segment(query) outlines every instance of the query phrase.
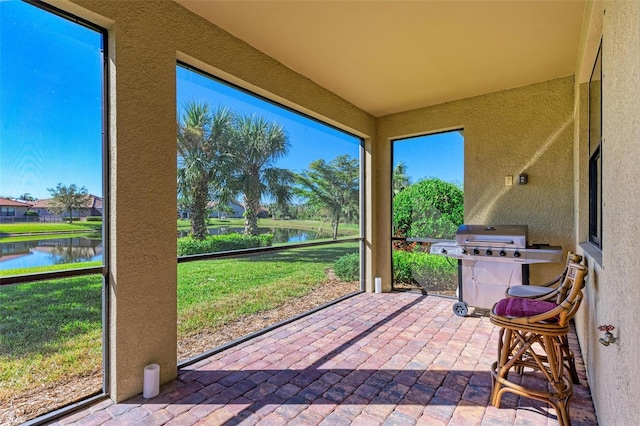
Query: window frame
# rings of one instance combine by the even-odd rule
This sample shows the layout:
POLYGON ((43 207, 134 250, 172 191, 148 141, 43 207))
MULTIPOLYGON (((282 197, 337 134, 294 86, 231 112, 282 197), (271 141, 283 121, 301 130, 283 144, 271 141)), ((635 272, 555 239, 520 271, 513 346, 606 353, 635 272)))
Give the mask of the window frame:
POLYGON ((602 135, 602 81, 603 77, 602 66, 602 40, 601 40, 589 81, 588 88, 589 153, 588 170, 589 181, 588 182, 589 194, 588 203, 589 207, 588 234, 588 239, 591 244, 602 251, 603 237, 602 233, 603 199, 602 187, 603 173, 602 167, 603 145, 604 139, 602 135), (595 98, 594 82, 599 81, 597 97, 597 102, 593 99, 595 98), (594 123, 595 114, 598 114, 598 123, 594 123), (595 131, 594 124, 597 125, 597 134, 595 131), (598 110, 593 110, 597 103, 598 110))

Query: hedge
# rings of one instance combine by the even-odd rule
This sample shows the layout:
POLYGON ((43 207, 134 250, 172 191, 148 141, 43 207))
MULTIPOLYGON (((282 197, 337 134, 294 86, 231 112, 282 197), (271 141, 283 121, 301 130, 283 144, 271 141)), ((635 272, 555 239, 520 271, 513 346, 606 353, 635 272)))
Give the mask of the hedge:
POLYGON ((393 252, 393 276, 394 282, 401 283, 417 283, 421 284, 428 283, 439 283, 455 281, 457 274, 457 265, 449 263, 449 259, 443 256, 433 255, 419 251, 414 252, 395 250, 393 252))
POLYGON ((264 234, 257 236, 248 236, 236 233, 222 235, 211 235, 202 240, 196 240, 190 236, 178 239, 178 256, 184 256, 188 255, 213 253, 252 248, 271 246, 273 241, 273 234, 264 234))
POLYGON ((360 257, 359 253, 353 253, 339 257, 334 263, 334 271, 337 277, 344 281, 358 281, 360 278, 360 257))

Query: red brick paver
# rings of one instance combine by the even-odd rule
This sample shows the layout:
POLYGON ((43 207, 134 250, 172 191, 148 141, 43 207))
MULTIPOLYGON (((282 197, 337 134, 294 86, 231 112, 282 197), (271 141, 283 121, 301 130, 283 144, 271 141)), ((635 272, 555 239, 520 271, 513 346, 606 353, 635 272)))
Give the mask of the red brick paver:
MULTIPOLYGON (((544 403, 505 393, 500 410, 488 404, 491 388, 490 365, 496 358, 498 331, 484 314, 476 314, 464 318, 453 315, 451 299, 408 293, 368 294, 358 295, 212 356, 180 371, 176 380, 161 387, 161 394, 151 400, 138 396, 119 404, 103 402, 58 420, 57 425, 107 424, 122 425, 343 425, 477 425, 556 424, 555 411, 544 403)), ((573 335, 570 340, 581 380, 576 386, 570 414, 573 425, 596 425, 596 419, 577 340, 573 335)))

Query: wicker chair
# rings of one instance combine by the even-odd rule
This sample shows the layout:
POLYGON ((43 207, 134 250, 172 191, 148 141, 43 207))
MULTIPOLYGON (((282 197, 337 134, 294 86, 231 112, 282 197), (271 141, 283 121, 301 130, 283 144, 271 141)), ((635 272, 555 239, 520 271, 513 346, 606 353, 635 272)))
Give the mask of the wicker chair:
POLYGON ((563 283, 569 267, 570 263, 581 263, 583 259, 581 255, 574 254, 573 252, 569 251, 567 255, 567 260, 564 268, 559 275, 552 280, 542 285, 518 285, 509 287, 506 292, 506 297, 518 297, 531 298, 545 300, 551 300, 555 299, 557 295, 558 287, 563 283))
MULTIPOLYGON (((522 285, 512 286, 508 288, 505 294, 506 297, 518 297, 549 301, 555 301, 559 299, 563 299, 568 289, 566 287, 565 279, 571 263, 582 263, 583 257, 572 252, 568 252, 565 266, 561 273, 554 279, 543 285, 522 285)), ((570 348, 566 335, 562 340, 563 358, 567 369, 574 384, 579 384, 579 378, 575 364, 575 360, 573 352, 570 348)), ((515 370, 519 373, 522 372, 520 368, 515 370)))
POLYGON ((505 298, 495 304, 490 314, 491 322, 500 327, 498 350, 498 360, 492 364, 491 370, 493 387, 491 398, 492 405, 499 407, 502 395, 507 392, 547 402, 555 408, 560 425, 570 425, 569 403, 573 393, 573 382, 564 375, 563 342, 569 331, 569 322, 578 310, 583 296, 582 291, 587 270, 583 265, 571 262, 561 287, 567 292, 559 292, 557 302, 520 298, 505 298), (533 388, 509 380, 508 373, 513 368, 520 371, 529 368, 541 373, 548 382, 544 389, 533 388))

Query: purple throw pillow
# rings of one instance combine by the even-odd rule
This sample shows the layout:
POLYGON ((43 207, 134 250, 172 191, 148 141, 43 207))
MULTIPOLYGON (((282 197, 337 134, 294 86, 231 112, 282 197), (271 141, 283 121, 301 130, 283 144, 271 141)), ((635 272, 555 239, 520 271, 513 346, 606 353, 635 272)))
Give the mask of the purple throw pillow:
POLYGON ((494 308, 494 313, 499 316, 518 317, 525 317, 538 315, 550 311, 558 306, 556 303, 540 300, 521 298, 506 298, 499 301, 494 308))

